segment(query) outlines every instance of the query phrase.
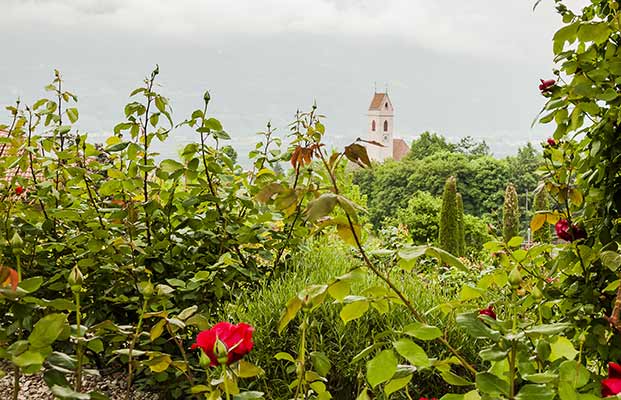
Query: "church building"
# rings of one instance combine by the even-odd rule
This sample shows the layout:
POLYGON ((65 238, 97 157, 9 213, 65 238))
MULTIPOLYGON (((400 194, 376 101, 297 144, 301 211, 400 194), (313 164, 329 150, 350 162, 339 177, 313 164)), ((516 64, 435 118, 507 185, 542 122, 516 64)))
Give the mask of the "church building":
POLYGON ((387 92, 381 93, 376 92, 374 95, 368 110, 368 129, 367 140, 377 142, 383 145, 383 147, 371 144, 367 144, 367 152, 372 161, 382 162, 388 159, 400 160, 409 152, 409 147, 403 139, 398 138, 394 139, 394 108, 387 92))

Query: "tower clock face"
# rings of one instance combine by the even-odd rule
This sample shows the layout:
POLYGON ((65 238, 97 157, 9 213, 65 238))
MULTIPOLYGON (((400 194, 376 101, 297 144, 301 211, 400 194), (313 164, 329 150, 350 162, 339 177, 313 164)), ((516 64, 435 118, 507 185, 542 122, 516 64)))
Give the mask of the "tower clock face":
POLYGON ((388 142, 388 135, 384 134, 386 135, 383 135, 383 140, 384 142, 388 142))

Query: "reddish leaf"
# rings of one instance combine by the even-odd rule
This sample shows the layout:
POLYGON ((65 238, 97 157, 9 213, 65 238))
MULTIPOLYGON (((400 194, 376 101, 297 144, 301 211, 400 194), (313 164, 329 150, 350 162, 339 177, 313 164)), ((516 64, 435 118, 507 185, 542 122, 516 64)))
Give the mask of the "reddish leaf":
POLYGON ((362 145, 355 143, 345 147, 345 151, 344 153, 347 158, 351 161, 363 167, 365 166, 371 166, 371 162, 368 156, 367 149, 362 145))
POLYGON ((15 291, 19 283, 19 279, 17 271, 11 268, 0 266, 0 287, 4 287, 11 286, 12 291, 15 291))

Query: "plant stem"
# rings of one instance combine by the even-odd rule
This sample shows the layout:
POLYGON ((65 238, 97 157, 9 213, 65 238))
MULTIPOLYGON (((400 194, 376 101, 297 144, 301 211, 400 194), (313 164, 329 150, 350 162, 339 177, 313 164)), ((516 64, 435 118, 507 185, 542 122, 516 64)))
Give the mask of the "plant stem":
POLYGON ((20 369, 18 366, 14 365, 14 372, 13 393, 13 400, 18 400, 18 397, 20 389, 20 382, 19 384, 20 376, 20 369))
POLYGON ((228 378, 227 372, 227 368, 225 364, 223 364, 222 367, 222 373, 224 390, 226 395, 226 400, 230 400, 230 396, 227 382, 228 378))
MULTIPOLYGON (((308 317, 306 314, 304 320, 300 327, 301 331, 301 336, 297 364, 298 362, 298 383, 295 394, 293 400, 298 400, 301 391, 305 391, 303 387, 305 383, 305 363, 306 341, 306 336, 308 325, 308 317)), ((304 398, 307 396, 304 394, 304 398)))
POLYGON ((75 391, 80 392, 82 388, 82 372, 83 358, 81 320, 80 294, 79 290, 74 293, 76 308, 76 319, 77 331, 76 338, 77 336, 76 353, 77 363, 76 367, 75 380, 75 391))
POLYGON ((132 396, 131 388, 133 376, 133 355, 132 353, 136 343, 137 339, 140 334, 142 327, 144 316, 147 309, 148 300, 149 299, 145 298, 143 304, 136 329, 131 341, 128 354, 128 374, 127 379, 126 400, 131 400, 132 396))

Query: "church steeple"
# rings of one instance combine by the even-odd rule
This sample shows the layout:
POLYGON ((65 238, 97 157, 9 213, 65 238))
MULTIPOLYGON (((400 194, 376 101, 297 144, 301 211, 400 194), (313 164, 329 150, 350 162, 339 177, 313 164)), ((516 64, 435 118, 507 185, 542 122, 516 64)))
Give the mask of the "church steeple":
POLYGON ((368 140, 380 143, 385 147, 374 146, 372 145, 368 146, 368 153, 371 159, 381 162, 393 156, 394 109, 387 92, 381 93, 375 92, 368 110, 368 140))

